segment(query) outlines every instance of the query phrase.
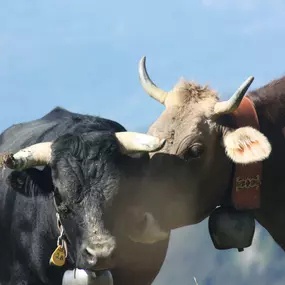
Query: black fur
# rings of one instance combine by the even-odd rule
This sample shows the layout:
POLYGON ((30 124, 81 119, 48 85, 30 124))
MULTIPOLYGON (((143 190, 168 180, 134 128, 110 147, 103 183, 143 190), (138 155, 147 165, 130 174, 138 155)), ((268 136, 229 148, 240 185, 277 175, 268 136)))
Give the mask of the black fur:
POLYGON ((89 214, 101 227, 99 231, 108 231, 118 238, 117 250, 118 254, 117 265, 113 270, 114 284, 133 284, 133 278, 139 281, 135 284, 150 284, 155 277, 161 266, 167 250, 167 241, 150 246, 133 243, 124 237, 123 226, 119 232, 113 222, 122 220, 124 209, 134 201, 145 166, 148 160, 148 155, 143 155, 139 160, 121 154, 114 132, 126 131, 121 125, 115 122, 98 117, 76 114, 60 108, 56 108, 42 118, 37 120, 12 126, 3 132, 0 137, 0 152, 9 151, 15 152, 20 149, 39 142, 54 141, 52 148, 52 160, 50 166, 40 170, 34 168, 21 171, 4 170, 0 182, 0 253, 0 284, 27 285, 60 285, 64 271, 76 267, 84 267, 83 257, 79 250, 82 241, 89 237, 93 229, 83 216, 89 214), (49 266, 49 258, 56 247, 56 243, 59 232, 57 228, 54 196, 68 239, 68 246, 70 257, 65 265, 60 268, 49 266), (147 258, 151 258, 151 253, 156 252, 157 259, 151 263, 147 258), (154 265, 149 268, 149 262, 154 265), (133 264, 136 259, 137 265, 133 264))

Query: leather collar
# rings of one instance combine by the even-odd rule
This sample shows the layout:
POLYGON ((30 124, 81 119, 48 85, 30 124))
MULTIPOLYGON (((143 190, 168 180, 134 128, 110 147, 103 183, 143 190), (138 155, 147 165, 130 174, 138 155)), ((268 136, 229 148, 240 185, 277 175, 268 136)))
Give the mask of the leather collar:
POLYGON ((68 246, 66 245, 71 245, 70 240, 69 240, 65 230, 62 224, 59 213, 58 208, 55 197, 53 197, 53 201, 56 212, 57 227, 59 231, 60 234, 59 238, 60 237, 62 241, 65 248, 66 253, 67 257, 67 261, 68 260, 72 263, 70 264, 75 264, 75 260, 73 255, 72 257, 70 251, 68 251, 68 246))
MULTIPOLYGON (((234 173, 232 189, 232 202, 235 208, 241 210, 252 209, 256 209, 260 208, 260 190, 262 178, 262 162, 255 162, 257 163, 244 164, 234 164, 234 173)), ((236 111, 232 113, 232 117, 234 121, 236 128, 250 126, 258 130, 260 130, 259 122, 257 114, 254 106, 252 101, 248 97, 244 97, 236 111)))

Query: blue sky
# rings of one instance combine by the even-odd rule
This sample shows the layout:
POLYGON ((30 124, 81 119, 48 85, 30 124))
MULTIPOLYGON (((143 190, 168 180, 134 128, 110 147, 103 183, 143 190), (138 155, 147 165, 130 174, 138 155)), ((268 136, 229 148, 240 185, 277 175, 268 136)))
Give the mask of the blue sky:
POLYGON ((146 95, 139 84, 138 75, 138 62, 142 56, 147 55, 147 67, 152 78, 161 88, 170 89, 180 77, 206 83, 223 94, 230 94, 247 76, 254 75, 256 79, 251 87, 258 87, 285 73, 284 50, 285 40, 285 2, 281 0, 277 1, 247 0, 203 0, 199 1, 179 0, 174 1, 148 0, 138 2, 129 0, 112 1, 32 0, 28 1, 0 1, 0 86, 2 118, 0 122, 0 131, 12 124, 41 117, 55 106, 59 105, 72 111, 98 115, 117 120, 130 130, 148 127, 164 108, 146 95))

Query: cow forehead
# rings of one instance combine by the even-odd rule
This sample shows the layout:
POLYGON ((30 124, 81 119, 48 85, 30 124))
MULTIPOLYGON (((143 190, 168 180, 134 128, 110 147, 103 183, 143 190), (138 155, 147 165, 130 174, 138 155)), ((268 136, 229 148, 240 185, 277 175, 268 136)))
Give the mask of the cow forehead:
POLYGON ((185 138, 188 137, 192 138, 192 140, 199 139, 203 140, 203 136, 207 136, 208 131, 212 124, 211 120, 209 118, 212 112, 214 104, 216 103, 216 100, 202 100, 199 102, 193 102, 189 101, 188 104, 181 106, 177 106, 166 108, 161 115, 152 125, 149 129, 148 133, 152 135, 167 139, 168 147, 170 142, 175 149, 175 143, 178 143, 185 138))

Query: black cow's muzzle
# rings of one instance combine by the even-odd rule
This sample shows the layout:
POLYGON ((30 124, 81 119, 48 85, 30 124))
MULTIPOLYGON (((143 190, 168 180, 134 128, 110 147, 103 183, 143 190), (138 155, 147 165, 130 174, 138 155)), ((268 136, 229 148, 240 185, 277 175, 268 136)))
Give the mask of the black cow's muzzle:
POLYGON ((242 252, 244 248, 251 246, 255 230, 255 221, 253 216, 250 212, 237 210, 233 208, 229 207, 217 207, 211 214, 208 221, 209 231, 212 241, 216 249, 222 250, 235 248, 242 252))
POLYGON ((80 268, 89 270, 93 271, 94 270, 107 270, 113 268, 115 265, 115 244, 111 238, 110 240, 112 241, 107 242, 95 243, 91 246, 87 243, 82 244, 80 253, 78 256, 77 264, 80 268))

